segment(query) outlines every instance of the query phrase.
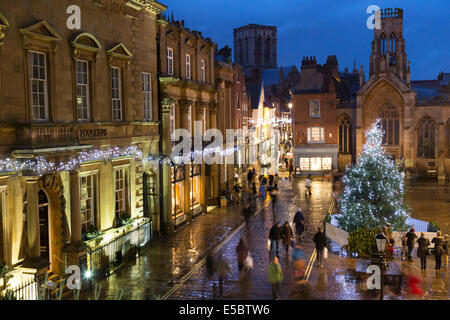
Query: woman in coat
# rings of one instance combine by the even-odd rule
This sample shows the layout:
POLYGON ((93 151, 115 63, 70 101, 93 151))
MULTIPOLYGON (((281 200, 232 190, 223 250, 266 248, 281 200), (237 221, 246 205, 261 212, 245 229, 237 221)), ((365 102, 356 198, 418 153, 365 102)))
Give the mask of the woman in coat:
POLYGON ((441 266, 441 259, 443 252, 444 254, 443 245, 443 238, 440 231, 437 232, 437 237, 433 238, 431 242, 435 244, 435 245, 433 252, 434 256, 435 254, 435 259, 436 263, 435 268, 436 270, 440 270, 441 266))
POLYGON ((426 269, 427 259, 428 252, 430 244, 430 242, 429 240, 425 238, 425 233, 423 232, 421 232, 421 236, 417 241, 419 247, 417 253, 420 258, 421 262, 421 269, 426 269))
POLYGON ((236 248, 237 257, 238 263, 238 267, 240 273, 244 268, 244 262, 248 255, 248 246, 244 238, 241 238, 237 247, 236 248))
POLYGON ((286 221, 282 228, 281 237, 282 237, 283 245, 285 246, 286 252, 287 254, 289 250, 289 247, 293 238, 293 231, 288 221, 286 221))

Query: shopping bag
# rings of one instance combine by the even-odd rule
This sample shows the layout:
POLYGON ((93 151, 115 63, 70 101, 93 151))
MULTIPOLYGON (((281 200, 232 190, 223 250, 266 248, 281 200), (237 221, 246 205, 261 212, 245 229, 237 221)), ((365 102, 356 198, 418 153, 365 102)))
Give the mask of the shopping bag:
POLYGON ((327 259, 328 257, 328 250, 325 246, 323 254, 324 259, 327 259))
POLYGON ((244 268, 247 270, 253 269, 253 260, 251 256, 249 254, 244 261, 244 268))

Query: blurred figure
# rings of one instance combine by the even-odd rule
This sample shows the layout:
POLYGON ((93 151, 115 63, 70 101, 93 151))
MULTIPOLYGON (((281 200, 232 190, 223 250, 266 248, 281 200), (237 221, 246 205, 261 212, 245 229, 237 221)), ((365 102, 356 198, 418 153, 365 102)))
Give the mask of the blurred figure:
POLYGON ((408 291, 408 294, 414 296, 421 296, 424 294, 423 287, 423 282, 421 278, 411 272, 407 272, 409 273, 405 273, 408 291))
POLYGON ((306 177, 305 185, 306 189, 305 196, 307 196, 311 197, 312 194, 311 189, 311 178, 310 180, 311 176, 309 174, 307 178, 306 177))
POLYGON ((421 236, 417 241, 419 247, 418 248, 418 257, 420 258, 421 262, 421 269, 426 270, 427 258, 427 257, 429 250, 430 242, 429 240, 425 238, 425 233, 423 232, 421 232, 421 236))
POLYGON ((444 250, 443 249, 443 238, 440 231, 438 231, 437 234, 438 235, 434 238, 433 238, 431 242, 435 244, 434 248, 433 253, 435 256, 435 268, 436 270, 440 270, 441 266, 441 258, 443 254, 444 250))
POLYGON ((279 300, 281 299, 280 295, 281 283, 283 280, 283 275, 282 270, 277 257, 275 256, 274 256, 271 261, 268 268, 268 274, 269 282, 270 282, 272 286, 272 292, 274 301, 275 300, 279 300))
POLYGON ((323 259, 324 249, 326 246, 326 238, 324 234, 321 230, 321 228, 318 228, 318 230, 316 234, 314 235, 313 240, 313 241, 315 244, 317 255, 317 260, 319 266, 320 264, 320 267, 323 267, 323 259))
POLYGON ((289 166, 289 179, 290 181, 293 173, 294 168, 293 167, 292 161, 290 161, 289 166))
POLYGON ((226 278, 227 274, 231 274, 231 270, 229 265, 223 254, 219 254, 218 258, 216 259, 215 266, 215 271, 218 277, 219 283, 219 299, 223 299, 223 282, 226 278))
POLYGON ((293 240, 293 232, 291 227, 288 221, 286 221, 282 228, 281 235, 284 247, 285 247, 286 253, 286 257, 287 257, 289 249, 290 246, 293 240))
POLYGON ((276 256, 279 257, 279 250, 281 239, 281 234, 282 230, 281 227, 280 222, 277 222, 271 229, 269 233, 270 247, 271 255, 272 257, 276 256))
POLYGON ((412 256, 411 256, 413 248, 415 244, 415 240, 417 239, 417 235, 415 234, 415 230, 413 226, 406 235, 407 241, 408 253, 407 251, 408 261, 412 261, 412 256))
POLYGON ((305 229, 305 220, 300 208, 299 208, 297 212, 294 217, 294 219, 293 221, 295 225, 296 231, 298 237, 301 238, 302 235, 305 229))
POLYGON ((445 234, 444 237, 443 247, 444 251, 445 263, 445 267, 448 268, 448 260, 450 245, 450 236, 447 234, 445 234))
POLYGON ((275 213, 275 209, 277 200, 278 193, 276 189, 273 186, 270 191, 270 195, 272 202, 273 213, 275 213))
POLYGON ((238 262, 238 266, 239 274, 241 274, 244 269, 244 265, 245 261, 248 256, 248 246, 246 240, 243 238, 241 238, 237 247, 236 248, 237 258, 238 262))
POLYGON ((244 217, 246 225, 248 230, 250 229, 250 220, 252 215, 252 211, 248 203, 246 203, 243 208, 242 213, 244 217))
POLYGON ((249 169, 247 175, 247 179, 249 189, 250 188, 253 178, 253 172, 249 169))
POLYGON ((274 185, 275 189, 278 189, 279 179, 279 177, 277 173, 276 173, 274 177, 274 185))
POLYGON ((407 240, 406 233, 404 234, 403 235, 401 239, 402 245, 401 254, 401 258, 405 260, 407 259, 407 240))
POLYGON ((233 188, 233 205, 239 205, 240 201, 241 193, 241 188, 239 184, 235 184, 233 188))
POLYGON ((260 187, 259 188, 260 195, 262 196, 263 200, 266 198, 266 189, 265 184, 261 183, 260 187))

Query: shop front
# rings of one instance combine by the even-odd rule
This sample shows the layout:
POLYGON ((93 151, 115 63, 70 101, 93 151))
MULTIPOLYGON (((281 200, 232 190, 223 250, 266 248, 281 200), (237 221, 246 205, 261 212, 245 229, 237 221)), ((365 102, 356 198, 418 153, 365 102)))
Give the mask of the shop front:
POLYGON ((338 157, 338 146, 322 146, 320 147, 295 147, 295 169, 297 175, 326 175, 338 169, 337 161, 338 157))
POLYGON ((184 197, 185 169, 184 164, 180 166, 176 166, 172 167, 172 174, 171 178, 172 182, 172 188, 171 192, 172 196, 172 219, 175 225, 175 229, 180 227, 186 223, 186 213, 184 207, 184 197))
POLYGON ((189 167, 191 168, 190 173, 190 208, 193 218, 202 214, 202 210, 200 202, 201 184, 201 164, 194 164, 189 167))

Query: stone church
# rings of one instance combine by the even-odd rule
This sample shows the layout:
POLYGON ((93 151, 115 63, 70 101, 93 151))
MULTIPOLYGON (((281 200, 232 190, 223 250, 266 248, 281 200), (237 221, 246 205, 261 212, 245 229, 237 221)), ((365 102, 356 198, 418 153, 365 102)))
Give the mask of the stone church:
POLYGON ((450 176, 450 73, 440 73, 436 80, 411 81, 410 63, 407 58, 403 33, 403 9, 388 9, 381 10, 381 29, 374 29, 374 37, 371 45, 370 68, 370 75, 368 80, 360 89, 357 94, 356 119, 356 155, 360 153, 365 140, 364 133, 378 117, 381 121, 382 128, 385 132, 383 141, 387 151, 392 155, 396 162, 404 165, 408 175, 436 177, 442 182, 450 176))

